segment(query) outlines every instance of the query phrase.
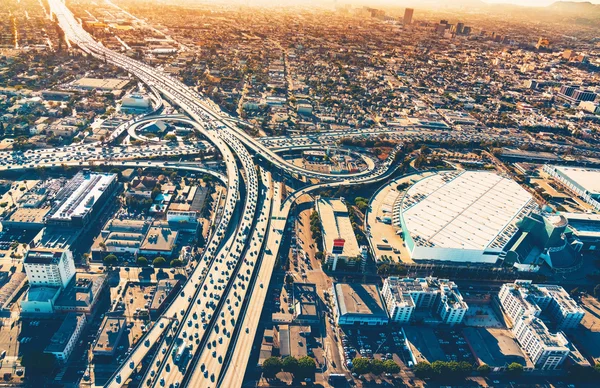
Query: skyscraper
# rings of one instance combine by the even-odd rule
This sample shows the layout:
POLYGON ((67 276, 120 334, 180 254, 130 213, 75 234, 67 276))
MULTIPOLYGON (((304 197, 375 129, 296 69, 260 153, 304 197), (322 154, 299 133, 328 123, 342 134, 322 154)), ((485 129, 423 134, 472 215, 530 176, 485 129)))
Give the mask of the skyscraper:
POLYGON ((410 8, 406 8, 405 10, 403 22, 404 26, 409 25, 412 23, 412 19, 414 11, 414 9, 410 8))

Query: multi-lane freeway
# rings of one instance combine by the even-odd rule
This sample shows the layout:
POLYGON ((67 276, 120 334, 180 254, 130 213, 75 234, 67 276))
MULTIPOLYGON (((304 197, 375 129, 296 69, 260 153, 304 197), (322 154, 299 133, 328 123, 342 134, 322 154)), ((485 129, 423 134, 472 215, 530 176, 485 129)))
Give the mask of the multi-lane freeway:
MULTIPOLYGON (((280 182, 275 182, 269 171, 257 165, 253 153, 270 166, 284 172, 322 181, 321 185, 346 185, 383 179, 389 172, 396 149, 385 163, 378 163, 365 158, 368 168, 354 174, 334 174, 309 171, 290 162, 237 127, 237 121, 219 110, 214 103, 170 76, 145 64, 110 50, 94 40, 81 26, 61 0, 50 0, 51 9, 69 41, 90 55, 125 69, 186 113, 189 118, 176 118, 193 125, 208 141, 209 145, 199 142, 193 145, 152 144, 145 147, 119 146, 109 149, 86 145, 13 154, 6 153, 5 169, 62 165, 87 165, 93 162, 108 164, 114 159, 125 165, 138 165, 142 167, 165 167, 179 169, 197 169, 217 176, 228 188, 220 222, 210 239, 199 263, 190 275, 179 294, 145 336, 141 338, 105 386, 122 386, 140 367, 144 360, 150 365, 145 371, 144 382, 147 386, 167 387, 192 386, 210 387, 223 386, 232 387, 239 386, 248 357, 281 238, 278 234, 283 230, 292 200, 282 204, 280 182), (212 146, 221 154, 226 171, 224 175, 204 167, 186 163, 128 160, 153 157, 193 154, 212 146)), ((136 121, 120 126, 110 138, 115 139, 136 121)))

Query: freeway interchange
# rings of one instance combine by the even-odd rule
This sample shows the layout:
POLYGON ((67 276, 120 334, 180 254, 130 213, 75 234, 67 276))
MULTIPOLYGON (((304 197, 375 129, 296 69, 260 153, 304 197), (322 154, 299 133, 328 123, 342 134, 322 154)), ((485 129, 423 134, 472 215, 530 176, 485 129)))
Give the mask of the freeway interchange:
MULTIPOLYGON (((369 168, 354 174, 332 174, 309 171, 286 160, 236 126, 234 119, 215 109, 215 105, 177 80, 145 64, 110 50, 95 41, 80 25, 61 0, 50 0, 51 8, 68 40, 90 55, 125 69, 187 113, 189 119, 184 119, 195 127, 222 156, 226 171, 224 175, 213 172, 227 187, 225 205, 220 223, 210 238, 202 257, 175 299, 148 332, 141 338, 106 384, 109 388, 121 386, 135 373, 142 363, 149 364, 143 380, 145 386, 168 387, 191 386, 212 387, 223 386, 232 387, 240 385, 251 348, 281 238, 278 231, 284 229, 291 202, 282 207, 282 190, 269 171, 257 165, 251 153, 288 174, 319 180, 336 185, 371 182, 386 177, 397 149, 386 162, 378 165, 366 159, 369 168)), ((89 145, 64 149, 44 150, 39 157, 28 153, 9 160, 5 168, 28 168, 61 165, 88 165, 91 158, 109 166, 111 157, 89 145)), ((168 144, 152 144, 143 149, 132 147, 116 147, 110 154, 121 160, 145 158, 162 154, 166 156, 193 154, 207 146, 187 145, 175 148, 168 144)), ((191 169, 203 169, 186 164, 149 161, 127 161, 126 165, 191 169)), ((119 127, 117 136, 126 128, 119 127)))

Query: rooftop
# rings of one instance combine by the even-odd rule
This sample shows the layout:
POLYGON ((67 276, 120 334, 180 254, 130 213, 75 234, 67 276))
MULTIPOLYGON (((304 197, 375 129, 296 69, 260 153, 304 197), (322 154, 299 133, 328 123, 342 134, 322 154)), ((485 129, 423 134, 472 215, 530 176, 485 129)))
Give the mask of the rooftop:
POLYGON ((87 274, 79 272, 76 272, 74 276, 56 301, 55 306, 58 308, 62 308, 67 309, 71 308, 88 309, 93 305, 107 278, 106 274, 87 274))
POLYGON ((524 319, 529 320, 529 325, 534 333, 538 338, 546 347, 555 348, 568 351, 570 349, 566 346, 570 343, 561 332, 555 333, 550 332, 546 325, 537 317, 531 316, 524 319))
POLYGON ((47 215, 51 208, 28 208, 22 207, 18 209, 10 216, 9 221, 16 223, 27 223, 42 224, 46 215, 47 215))
POLYGON ((29 264, 57 264, 60 260, 62 256, 66 249, 37 248, 32 248, 34 249, 29 250, 25 257, 24 263, 29 264))
POLYGON ((600 169, 585 168, 579 167, 557 166, 551 166, 557 171, 581 187, 593 196, 600 196, 600 169))
POLYGON ((87 89, 96 89, 107 90, 122 89, 131 81, 124 79, 113 79, 109 78, 105 79, 89 78, 81 78, 73 83, 74 86, 87 89))
POLYGON ((50 300, 53 300, 60 291, 60 287, 37 286, 33 286, 29 288, 26 297, 26 302, 46 302, 50 300))
POLYGON ((457 171, 439 173, 415 183, 406 193, 402 203, 402 215, 407 228, 416 245, 421 246, 481 250, 488 248, 502 249, 503 247, 517 230, 515 222, 523 216, 529 206, 535 204, 530 194, 514 181, 491 172, 471 171, 458 172, 457 171))
POLYGON ((167 226, 157 226, 153 225, 149 230, 140 248, 140 249, 150 251, 161 251, 168 252, 172 250, 176 240, 178 236, 178 232, 173 230, 167 226))
POLYGON ((157 287, 151 302, 150 310, 156 310, 160 309, 162 305, 172 292, 177 289, 177 285, 179 281, 176 279, 163 279, 158 282, 157 287))
POLYGON ((341 315, 345 315, 349 314, 356 315, 367 315, 380 316, 387 319, 387 314, 378 286, 373 284, 343 283, 338 283, 333 287, 335 288, 338 307, 341 315))
POLYGON ((94 345, 93 352, 108 353, 112 353, 115 347, 118 343, 120 339, 122 330, 123 330, 127 320, 123 317, 106 317, 100 329, 100 333, 94 345))
POLYGON ((68 221, 77 217, 84 217, 92 208, 95 203, 111 183, 116 180, 116 174, 77 173, 57 195, 57 199, 59 203, 58 207, 49 219, 57 221, 68 221))
POLYGON ((64 351, 65 347, 71 339, 72 336, 76 329, 81 323, 80 321, 85 321, 85 315, 76 313, 70 313, 66 315, 64 320, 57 332, 55 332, 50 341, 50 343, 45 349, 45 353, 59 353, 64 351))
POLYGON ((325 251, 331 255, 335 238, 345 240, 341 255, 347 257, 356 257, 362 255, 350 221, 346 204, 338 199, 320 198, 317 203, 317 209, 323 228, 323 240, 325 247, 325 251))

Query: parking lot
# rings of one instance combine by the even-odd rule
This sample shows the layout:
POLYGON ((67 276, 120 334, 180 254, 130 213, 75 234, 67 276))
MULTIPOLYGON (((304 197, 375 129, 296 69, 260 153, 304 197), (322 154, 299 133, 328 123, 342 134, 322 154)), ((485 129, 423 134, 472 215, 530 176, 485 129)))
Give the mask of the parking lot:
POLYGON ((600 361, 600 304, 595 298, 589 297, 583 297, 581 300, 581 306, 586 312, 579 328, 572 333, 568 333, 568 336, 575 344, 584 355, 593 358, 596 362, 600 361))
POLYGON ((406 334, 410 349, 414 356, 417 362, 425 361, 429 362, 438 361, 446 361, 445 353, 444 353, 432 328, 407 326, 404 330, 406 334))
POLYGON ((501 368, 513 362, 519 363, 525 366, 532 367, 533 365, 526 355, 524 355, 519 346, 508 329, 490 328, 481 328, 469 327, 463 329, 463 333, 467 341, 468 345, 472 350, 476 358, 479 363, 484 363, 493 368, 497 367, 501 368))
POLYGON ((401 362, 408 366, 411 359, 407 350, 404 346, 404 335, 400 327, 387 326, 385 327, 376 327, 344 328, 340 329, 342 333, 341 338, 347 367, 351 366, 346 362, 360 356, 362 357, 384 359, 393 359, 401 362))

